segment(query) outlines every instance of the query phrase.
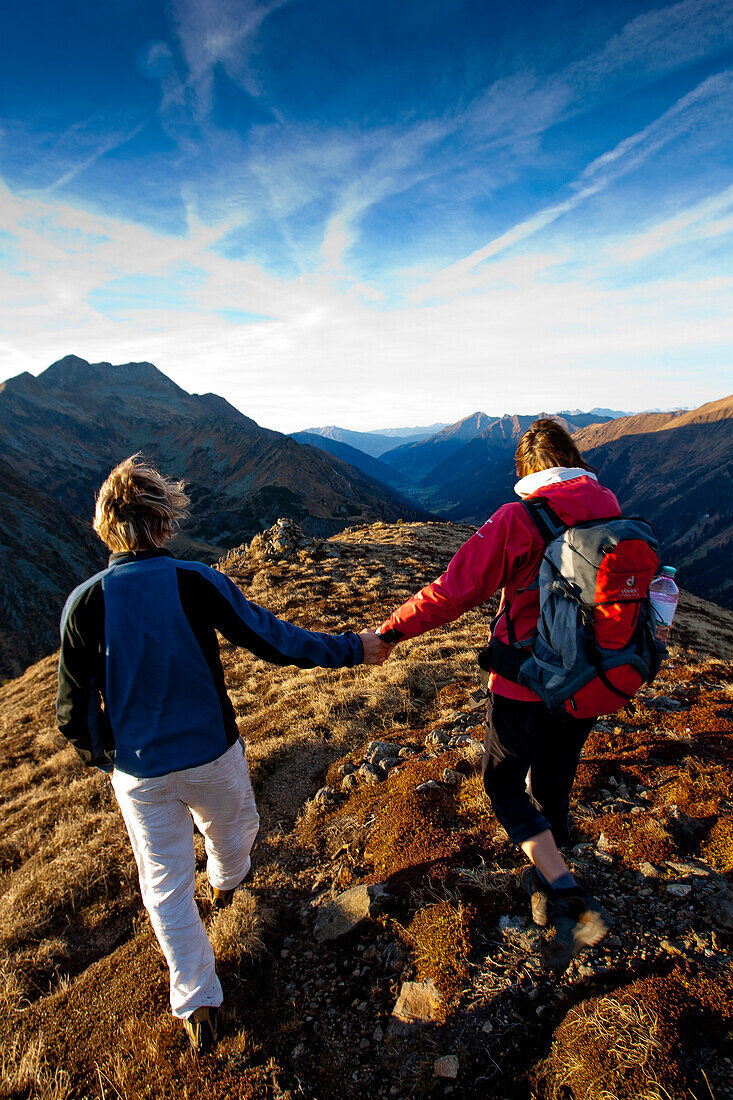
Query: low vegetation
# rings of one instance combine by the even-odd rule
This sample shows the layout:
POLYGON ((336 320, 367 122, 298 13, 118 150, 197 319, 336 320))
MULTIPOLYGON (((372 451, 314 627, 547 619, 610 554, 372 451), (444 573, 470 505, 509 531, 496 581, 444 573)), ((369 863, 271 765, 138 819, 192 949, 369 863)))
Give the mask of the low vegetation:
MULTIPOLYGON (((182 1029, 168 1015, 166 968, 141 905, 131 851, 106 777, 83 770, 54 729, 55 661, 49 657, 0 688, 1 819, 0 823, 1 937, 0 998, 6 1023, 0 1043, 0 1098, 208 1100, 439 1096, 489 1097, 508 1100, 725 1100, 732 1088, 729 946, 733 932, 733 803, 730 796, 733 614, 685 596, 671 661, 630 711, 598 723, 587 745, 575 786, 573 867, 614 916, 614 933, 560 974, 543 969, 543 933, 531 925, 517 875, 522 862, 485 802, 478 770, 483 717, 470 709, 477 649, 482 646, 493 607, 476 609, 454 625, 400 647, 382 669, 300 671, 270 666, 224 644, 225 668, 263 819, 250 880, 229 912, 216 915, 207 897, 203 840, 196 836, 198 904, 216 947, 225 995, 224 1036, 215 1054, 192 1061, 182 1029), (320 904, 358 884, 381 884, 388 895, 386 905, 339 940, 316 942, 313 930, 320 904), (389 1024, 400 990, 405 982, 430 982, 441 998, 437 1022, 403 1033, 389 1024), (377 739, 404 750, 382 782, 348 778, 377 739), (324 785, 336 794, 314 799, 324 785)), ((392 607, 442 570, 469 530, 440 524, 377 525, 354 529, 277 561, 234 551, 223 566, 251 599, 302 625, 329 631, 376 625, 392 607)))

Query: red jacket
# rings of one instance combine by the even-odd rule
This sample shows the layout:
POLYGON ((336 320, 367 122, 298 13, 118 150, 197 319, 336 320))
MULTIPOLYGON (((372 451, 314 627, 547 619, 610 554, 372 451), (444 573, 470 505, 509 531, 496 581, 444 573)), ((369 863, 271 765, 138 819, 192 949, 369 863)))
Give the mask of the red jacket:
MULTIPOLYGON (((520 592, 537 577, 544 549, 542 537, 520 502, 503 505, 457 552, 443 575, 417 593, 393 613, 379 628, 381 633, 394 628, 405 638, 411 638, 454 620, 466 611, 486 601, 502 587, 500 610, 509 601, 512 621, 518 640, 526 639, 535 629, 539 613, 538 589, 520 592)), ((620 515, 620 508, 614 493, 598 484, 592 474, 542 486, 530 494, 532 498, 545 497, 559 517, 570 525, 586 520, 620 515)), ((536 701, 538 697, 527 689, 492 672, 488 684, 495 693, 517 700, 536 701)), ((496 638, 507 643, 506 619, 503 615, 496 625, 496 638)))

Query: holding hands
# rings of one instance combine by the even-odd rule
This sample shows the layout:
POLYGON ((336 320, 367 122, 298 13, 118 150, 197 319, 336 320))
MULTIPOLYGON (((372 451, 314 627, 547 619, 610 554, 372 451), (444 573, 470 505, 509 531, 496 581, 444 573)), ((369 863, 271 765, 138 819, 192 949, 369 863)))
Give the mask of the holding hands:
POLYGON ((364 656, 363 663, 367 665, 383 665, 386 660, 389 656, 394 646, 386 643, 382 639, 374 630, 369 630, 358 633, 363 646, 364 656))

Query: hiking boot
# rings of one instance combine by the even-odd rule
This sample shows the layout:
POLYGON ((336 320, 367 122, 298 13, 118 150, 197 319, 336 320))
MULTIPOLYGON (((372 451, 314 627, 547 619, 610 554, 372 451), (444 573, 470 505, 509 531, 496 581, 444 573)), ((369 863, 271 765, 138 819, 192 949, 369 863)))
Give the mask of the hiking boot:
POLYGON ((550 900, 550 909, 549 914, 556 928, 556 938, 546 945, 545 956, 550 965, 556 967, 565 967, 573 956, 585 947, 594 946, 606 935, 611 926, 611 919, 597 901, 581 891, 553 896, 550 900))
POLYGON ((189 1040, 190 1045, 194 1054, 204 1054, 212 1051, 218 1040, 218 1022, 219 1012, 217 1007, 203 1006, 198 1008, 188 1017, 183 1021, 189 1040))
POLYGON ((530 865, 522 869, 520 876, 520 884, 530 898, 532 919, 535 924, 541 927, 545 927, 547 923, 548 889, 546 885, 541 882, 534 866, 530 865))
POLYGON ((236 888, 232 888, 226 890, 210 886, 210 894, 213 905, 216 910, 221 910, 227 908, 232 902, 236 888))

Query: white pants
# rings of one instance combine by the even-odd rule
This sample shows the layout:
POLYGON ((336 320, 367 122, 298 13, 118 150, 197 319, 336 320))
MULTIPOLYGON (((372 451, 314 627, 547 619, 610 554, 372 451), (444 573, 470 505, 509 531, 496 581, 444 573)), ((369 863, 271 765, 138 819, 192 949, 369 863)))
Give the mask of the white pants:
POLYGON ((170 1001, 174 1016, 187 1017, 199 1006, 220 1006, 223 992, 216 974, 214 954, 194 901, 195 873, 192 817, 205 839, 208 879, 215 888, 230 889, 238 885, 250 869, 250 852, 260 824, 241 740, 217 759, 205 765, 152 778, 138 778, 115 769, 111 782, 127 828, 138 868, 142 898, 170 971, 170 1001))

